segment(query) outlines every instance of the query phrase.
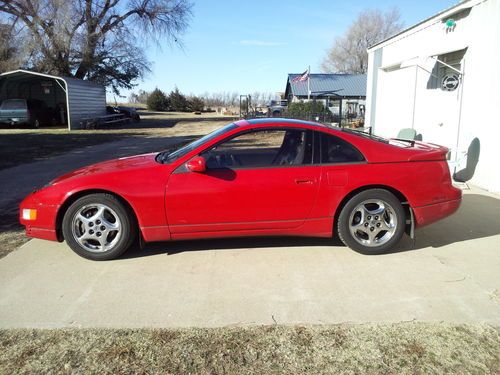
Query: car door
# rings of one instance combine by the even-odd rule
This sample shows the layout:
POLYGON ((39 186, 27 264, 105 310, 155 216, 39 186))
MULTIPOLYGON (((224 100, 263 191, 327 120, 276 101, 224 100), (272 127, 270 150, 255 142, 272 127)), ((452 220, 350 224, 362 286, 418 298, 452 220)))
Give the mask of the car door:
POLYGON ((242 231, 280 229, 299 227, 307 219, 315 200, 318 189, 321 166, 313 165, 313 146, 312 131, 303 129, 278 128, 270 130, 254 130, 238 134, 201 153, 206 160, 207 170, 203 173, 189 172, 184 166, 180 166, 169 178, 166 193, 166 203, 167 217, 172 235, 183 233, 227 231, 242 231))

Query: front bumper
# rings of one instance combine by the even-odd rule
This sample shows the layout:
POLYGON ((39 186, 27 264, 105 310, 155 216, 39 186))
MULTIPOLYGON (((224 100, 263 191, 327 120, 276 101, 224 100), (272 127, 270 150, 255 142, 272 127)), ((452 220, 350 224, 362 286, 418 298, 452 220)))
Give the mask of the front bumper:
POLYGON ((433 223, 446 217, 451 215, 457 211, 461 203, 462 199, 461 198, 438 203, 419 207, 414 207, 413 210, 415 218, 416 227, 421 227, 433 223))
POLYGON ((55 205, 43 204, 36 198, 36 193, 32 193, 24 200, 20 204, 20 212, 19 217, 20 223, 26 227, 26 235, 30 237, 38 238, 55 241, 58 241, 57 229, 56 225, 57 221, 57 215, 60 205, 55 205), (33 219, 29 219, 23 218, 23 210, 25 209, 36 210, 36 214, 33 219))

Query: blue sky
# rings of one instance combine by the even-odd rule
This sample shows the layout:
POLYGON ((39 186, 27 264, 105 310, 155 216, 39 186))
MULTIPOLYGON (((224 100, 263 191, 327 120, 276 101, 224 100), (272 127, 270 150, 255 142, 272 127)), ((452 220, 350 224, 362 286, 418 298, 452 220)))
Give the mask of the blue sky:
MULTIPOLYGON (((255 0, 251 1, 205 0, 195 0, 191 25, 183 38, 184 48, 151 45, 147 47, 147 56, 153 63, 153 71, 135 89, 151 90, 157 87, 168 92, 176 86, 184 93, 200 94, 204 92, 237 91, 241 93, 284 91, 287 74, 303 72, 309 64, 313 73, 318 72, 323 57, 335 38, 344 32, 360 11, 370 7, 384 11, 394 6, 399 8, 405 26, 410 26, 456 3, 458 1, 442 0, 398 1, 385 0, 373 1, 360 0, 356 1, 314 0, 309 1, 291 0, 283 1, 255 0)), ((121 95, 129 95, 128 90, 121 95)))

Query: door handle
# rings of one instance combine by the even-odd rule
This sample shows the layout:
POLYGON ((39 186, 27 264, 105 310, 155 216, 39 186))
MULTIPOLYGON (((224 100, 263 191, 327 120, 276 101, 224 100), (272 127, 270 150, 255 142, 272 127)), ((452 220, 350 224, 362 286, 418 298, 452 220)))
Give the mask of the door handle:
POLYGON ((311 179, 303 178, 298 178, 296 179, 295 180, 296 184, 312 184, 315 182, 311 179))

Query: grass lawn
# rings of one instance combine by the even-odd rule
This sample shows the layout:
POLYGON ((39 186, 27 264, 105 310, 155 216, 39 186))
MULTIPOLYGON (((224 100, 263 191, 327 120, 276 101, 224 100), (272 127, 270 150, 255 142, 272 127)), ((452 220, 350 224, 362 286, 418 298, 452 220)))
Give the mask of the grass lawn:
POLYGON ((486 326, 409 323, 386 325, 287 326, 238 327, 209 329, 77 329, 45 330, 25 329, 0 331, 0 374, 32 374, 36 373, 67 374, 258 374, 487 374, 498 374, 500 370, 500 329, 486 326))

